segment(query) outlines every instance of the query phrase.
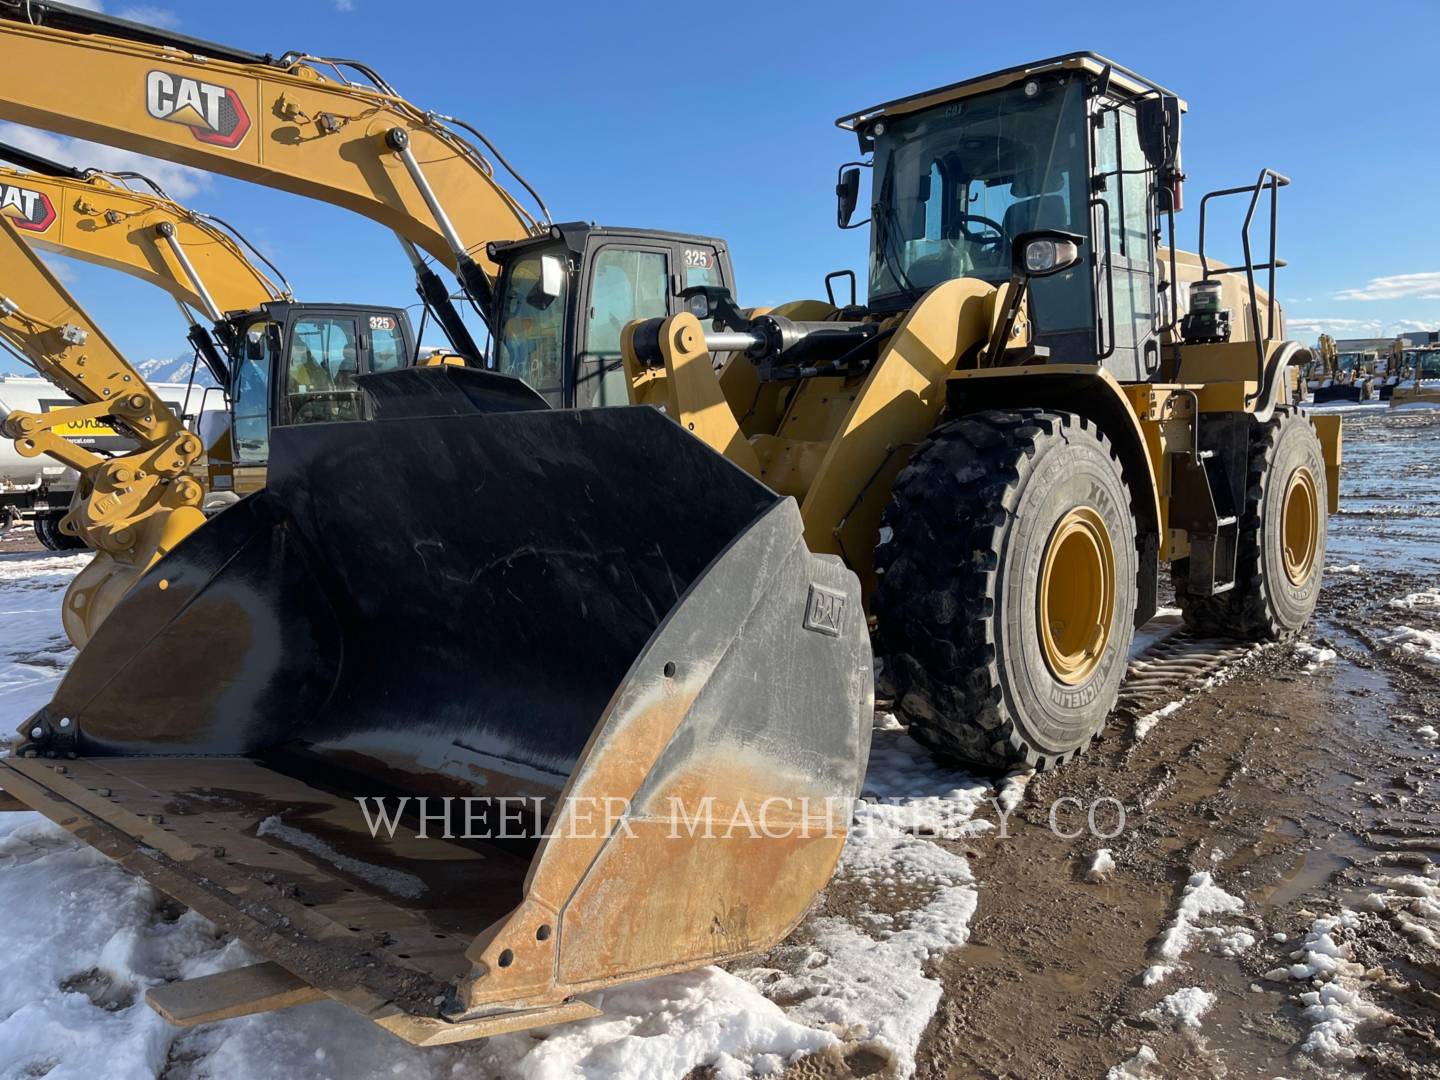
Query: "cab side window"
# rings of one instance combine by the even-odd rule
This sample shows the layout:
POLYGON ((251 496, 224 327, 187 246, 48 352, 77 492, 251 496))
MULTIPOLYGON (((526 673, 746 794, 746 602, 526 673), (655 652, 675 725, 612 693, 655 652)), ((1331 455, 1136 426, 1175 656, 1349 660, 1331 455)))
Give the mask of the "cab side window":
POLYGON ((684 288, 700 286, 719 287, 723 285, 718 255, 713 248, 684 246, 681 253, 684 271, 684 288))
POLYGON ((392 371, 405 366, 407 357, 404 342, 397 319, 391 316, 369 316, 369 327, 371 346, 371 371, 378 372, 392 371))

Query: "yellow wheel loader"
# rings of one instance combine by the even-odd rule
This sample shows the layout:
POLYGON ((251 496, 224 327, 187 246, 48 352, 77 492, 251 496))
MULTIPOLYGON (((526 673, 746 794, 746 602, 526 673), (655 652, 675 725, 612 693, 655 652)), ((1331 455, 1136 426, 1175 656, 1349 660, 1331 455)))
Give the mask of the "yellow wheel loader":
POLYGON ((1299 368, 1311 355, 1283 337, 1283 315, 1274 299, 1274 216, 1285 177, 1263 169, 1254 183, 1201 198, 1198 256, 1174 251, 1174 215, 1181 205, 1179 134, 1183 102, 1162 86, 1099 56, 1083 53, 1033 63, 876 106, 842 119, 867 160, 838 174, 839 225, 851 228, 863 168, 872 171, 868 301, 806 302, 747 317, 719 290, 691 289, 692 312, 630 326, 625 351, 633 401, 654 404, 759 480, 798 501, 810 549, 839 556, 861 579, 889 692, 912 734, 939 752, 994 768, 1058 765, 1088 747, 1113 707, 1134 630, 1155 613, 1160 563, 1167 563, 1188 624, 1215 634, 1262 639, 1294 634, 1311 615, 1321 583, 1327 514, 1335 509, 1340 451, 1339 421, 1309 418, 1299 407, 1299 368), (1243 264, 1222 267, 1206 253, 1206 220, 1218 200, 1244 201, 1243 264), (1263 257, 1252 256, 1251 225, 1260 212, 1272 223, 1263 257))
POLYGON ((274 428, 268 485, 197 530, 135 584, 1 766, 4 786, 252 945, 273 965, 153 995, 165 1015, 191 1023, 328 994, 416 1042, 451 1041, 588 1015, 583 991, 767 947, 795 925, 836 864, 847 818, 809 812, 858 792, 868 745, 872 686, 867 600, 896 681, 910 637, 885 604, 886 579, 935 630, 936 670, 981 704, 926 724, 924 688, 905 687, 899 707, 920 736, 995 763, 1061 761, 1095 734, 1134 622, 1149 617, 1161 555, 1184 568, 1195 601, 1273 594, 1276 558, 1293 570, 1298 609, 1313 604, 1325 526, 1291 490, 1333 500, 1339 426, 1306 458, 1250 507, 1253 430, 1285 430, 1276 447, 1315 437, 1297 417, 1279 311, 1254 282, 1275 256, 1231 269, 1156 247, 1136 216, 1150 193, 1178 195, 1178 100, 1142 78, 1086 55, 975 80, 852 119, 878 177, 868 305, 803 302, 748 316, 706 279, 618 337, 628 407, 583 408, 617 389, 614 326, 589 323, 604 237, 524 216, 453 127, 408 105, 365 68, 374 89, 318 76, 319 58, 253 56, 41 2, 0 2, 11 63, 0 69, 0 114, 330 200, 386 223, 453 270, 494 331, 514 321, 515 349, 496 348, 499 371, 410 369, 361 377, 372 420, 274 428), (920 531, 892 501, 956 423, 979 424, 987 458, 956 454, 954 477, 995 476, 1005 491, 943 509, 937 588, 905 588, 899 534, 920 531), (115 94, 102 101, 42 75, 81 58, 115 94), (498 796, 536 797, 539 809, 519 836, 496 835, 498 796), (771 807, 762 828, 694 832, 697 801, 724 823, 771 807), (970 614, 979 615, 988 669, 972 669, 970 614), (396 836, 376 837, 379 799, 401 816, 396 836), (1196 281, 1181 330, 1180 269, 1196 281), (950 193, 939 219, 926 207, 929 191, 950 193), (1037 696, 1061 718, 1026 711, 1037 696), (1056 475, 1083 478, 1055 497, 1056 475), (910 148, 937 153, 913 170, 910 148))
POLYGON ((1400 370, 1400 376, 1394 387, 1389 401, 1395 407, 1418 404, 1440 405, 1440 347, 1430 346, 1404 351, 1404 366, 1400 370))

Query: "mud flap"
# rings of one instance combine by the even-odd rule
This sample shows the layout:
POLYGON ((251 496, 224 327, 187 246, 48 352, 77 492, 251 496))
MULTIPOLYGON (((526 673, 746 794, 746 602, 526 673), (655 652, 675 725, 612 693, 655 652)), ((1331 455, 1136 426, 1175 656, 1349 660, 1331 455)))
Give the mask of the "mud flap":
MULTIPOLYGON (((452 986, 444 1006, 391 1002, 409 1017, 440 1010, 446 1023, 534 1013, 539 1025, 578 991, 770 947, 792 928, 834 869, 863 776, 873 707, 870 648, 856 578, 835 559, 809 553, 797 509, 649 407, 551 412, 501 388, 495 412, 478 384, 443 367, 419 385, 430 412, 396 380, 373 391, 376 420, 274 429, 268 488, 224 511, 144 576, 76 660, 50 705, 26 723, 22 755, 79 757, 114 775, 144 772, 153 798, 173 797, 164 838, 213 849, 214 811, 204 827, 165 778, 186 772, 145 762, 204 763, 206 800, 219 788, 240 816, 226 827, 254 837, 284 784, 306 784, 284 826, 305 832, 305 807, 327 802, 324 859, 296 840, 310 877, 376 861, 355 799, 439 797, 447 833, 471 801, 518 794, 544 808, 518 843, 495 841, 493 807, 464 814, 486 826, 454 843, 493 853, 496 881, 473 877, 444 906, 485 910, 444 962, 425 966, 452 986), (530 860, 522 882, 507 867, 530 860)), ((335 979, 261 935, 246 940, 315 986, 335 979)), ((133 838, 132 817, 110 807, 109 788, 86 788, 86 813, 133 838)), ((173 894, 175 864, 153 874, 141 859, 132 867, 173 894)), ((424 880, 444 859, 406 856, 407 871, 424 880)), ((182 901, 224 906, 211 888, 182 901)), ((393 953, 386 962, 415 968, 417 953, 393 953)), ((343 892, 366 891, 364 875, 349 874, 343 892)), ((232 891, 254 907, 254 881, 232 891)), ((209 865, 195 880, 213 883, 224 870, 209 865)))

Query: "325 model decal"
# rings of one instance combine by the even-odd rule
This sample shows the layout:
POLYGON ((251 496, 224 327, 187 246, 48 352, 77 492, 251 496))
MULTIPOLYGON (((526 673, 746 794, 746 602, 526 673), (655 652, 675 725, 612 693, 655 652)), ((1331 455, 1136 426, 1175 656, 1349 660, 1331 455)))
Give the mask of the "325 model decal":
POLYGON ((227 148, 238 147, 250 129, 251 120, 238 94, 228 87, 154 69, 146 75, 146 105, 149 115, 160 120, 178 123, 189 128, 198 141, 227 148))
POLYGON ((16 229, 33 232, 44 232, 54 223, 57 215, 49 197, 42 192, 10 184, 0 184, 0 214, 10 219, 16 229))

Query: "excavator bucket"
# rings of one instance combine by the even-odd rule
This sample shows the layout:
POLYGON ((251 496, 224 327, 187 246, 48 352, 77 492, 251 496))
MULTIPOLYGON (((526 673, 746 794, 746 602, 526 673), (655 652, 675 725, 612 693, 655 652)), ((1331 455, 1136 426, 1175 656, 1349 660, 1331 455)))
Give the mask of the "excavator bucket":
POLYGON ((650 408, 551 411, 519 384, 484 372, 440 367, 367 377, 374 420, 274 429, 268 485, 194 532, 140 580, 75 661, 51 703, 25 723, 18 754, 0 762, 0 786, 248 943, 267 963, 152 991, 152 1003, 175 1022, 196 1023, 328 996, 345 1002, 415 1044, 450 1042, 594 1014, 584 992, 771 947, 795 925, 834 869, 865 768, 873 701, 871 656, 856 578, 835 559, 806 549, 798 509, 650 408))

